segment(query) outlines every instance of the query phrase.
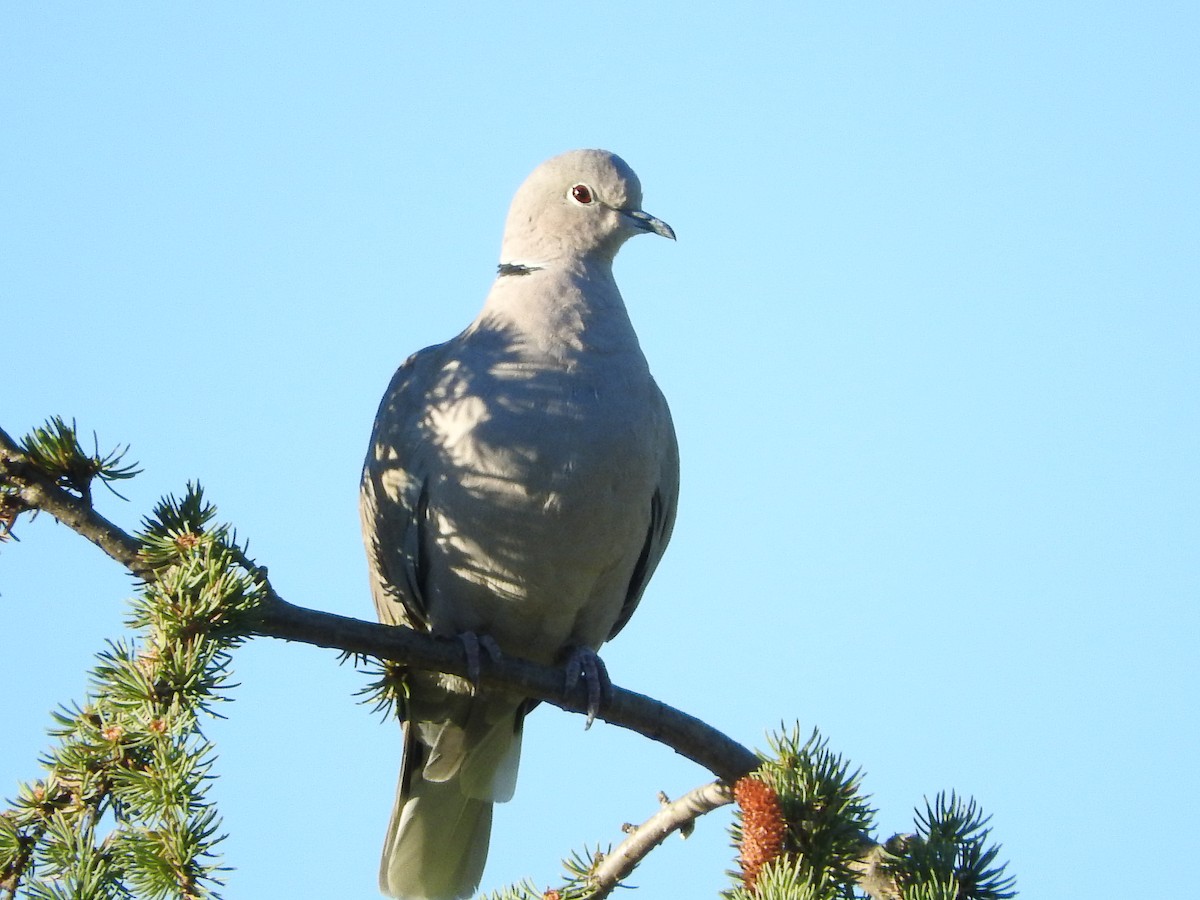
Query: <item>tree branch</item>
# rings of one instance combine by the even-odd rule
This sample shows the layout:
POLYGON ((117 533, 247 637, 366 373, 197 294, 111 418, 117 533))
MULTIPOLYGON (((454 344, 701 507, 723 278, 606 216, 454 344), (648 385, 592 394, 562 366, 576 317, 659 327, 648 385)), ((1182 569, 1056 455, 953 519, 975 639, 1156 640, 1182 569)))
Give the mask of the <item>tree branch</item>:
MULTIPOLYGON (((597 717, 665 745, 712 772, 720 780, 695 789, 663 807, 629 835, 596 869, 594 900, 605 897, 671 832, 687 827, 695 818, 733 800, 729 785, 758 768, 761 759, 749 749, 696 718, 649 697, 614 686, 611 694, 603 700, 597 717)), ((265 598, 257 610, 252 633, 398 662, 411 667, 468 677, 468 660, 461 642, 438 639, 404 627, 387 626, 292 605, 277 594, 267 578, 267 570, 247 558, 240 561, 261 583, 265 598)), ((98 513, 87 499, 71 493, 31 463, 21 446, 0 428, 0 524, 9 526, 19 513, 41 510, 82 535, 143 582, 153 582, 158 574, 140 552, 141 542, 98 513)), ((512 656, 498 660, 484 659, 479 683, 545 701, 568 711, 585 714, 589 703, 585 684, 568 691, 563 671, 512 656)), ((892 900, 894 888, 883 867, 884 847, 868 843, 855 867, 860 887, 877 900, 892 900)))
POLYGON ((13 493, 21 506, 29 510, 42 510, 86 538, 139 578, 145 579, 152 575, 152 570, 139 558, 137 541, 97 512, 89 503, 57 485, 53 479, 37 471, 30 463, 20 446, 0 427, 0 485, 11 484, 15 489, 13 493))
MULTIPOLYGON (((246 564, 262 582, 267 598, 260 608, 254 630, 256 634, 400 662, 414 668, 468 676, 466 655, 461 643, 434 638, 400 626, 387 626, 292 605, 278 595, 267 580, 266 570, 247 560, 246 564)), ((631 730, 668 746, 730 783, 758 767, 760 760, 752 751, 696 718, 656 700, 614 685, 611 696, 603 701, 597 718, 631 730)), ((0 429, 0 484, 15 487, 15 494, 26 508, 44 511, 82 535, 144 582, 154 580, 155 572, 139 554, 139 542, 47 476, 30 466, 19 446, 0 429)), ((510 656, 497 661, 484 659, 479 682, 486 687, 496 687, 548 702, 571 712, 584 713, 587 707, 586 685, 580 684, 568 692, 563 671, 510 656)))
POLYGON ((588 900, 600 900, 610 894, 654 848, 662 844, 672 832, 690 827, 698 817, 733 801, 732 790, 721 780, 695 788, 672 803, 664 798, 661 808, 641 825, 628 827, 629 834, 621 844, 606 855, 592 875, 595 891, 588 895, 588 900))
MULTIPOLYGON (((401 662, 411 667, 468 676, 466 655, 460 642, 440 640, 400 626, 386 626, 292 605, 274 596, 263 605, 256 633, 401 662)), ((761 761, 752 751, 696 718, 656 700, 613 685, 611 696, 604 701, 596 718, 629 729, 664 744, 718 776, 731 782, 756 769, 761 761)), ((481 685, 503 689, 548 702, 571 712, 587 713, 587 687, 581 684, 568 692, 563 671, 507 655, 499 661, 482 660, 481 685)))

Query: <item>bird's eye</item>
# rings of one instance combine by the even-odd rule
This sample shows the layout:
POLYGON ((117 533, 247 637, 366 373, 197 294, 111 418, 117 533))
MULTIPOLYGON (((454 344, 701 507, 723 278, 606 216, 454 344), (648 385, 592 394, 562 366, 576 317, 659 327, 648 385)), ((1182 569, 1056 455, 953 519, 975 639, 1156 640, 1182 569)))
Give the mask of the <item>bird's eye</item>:
POLYGON ((571 195, 573 199, 579 203, 584 205, 592 203, 593 197, 591 190, 586 184, 577 184, 571 190, 571 195))

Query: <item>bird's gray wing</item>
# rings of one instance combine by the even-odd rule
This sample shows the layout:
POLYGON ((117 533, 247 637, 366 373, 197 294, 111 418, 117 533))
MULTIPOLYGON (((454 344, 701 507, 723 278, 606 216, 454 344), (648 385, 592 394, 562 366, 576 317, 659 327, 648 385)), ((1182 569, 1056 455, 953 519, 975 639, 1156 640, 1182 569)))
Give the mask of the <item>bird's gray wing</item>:
POLYGON ((360 490, 360 515, 374 601, 380 621, 386 624, 400 624, 420 630, 429 630, 425 588, 428 556, 428 465, 422 454, 430 452, 422 433, 447 344, 427 348, 411 356, 396 372, 380 404, 363 469, 360 490))
POLYGON ((660 480, 650 500, 650 519, 644 545, 635 566, 621 611, 608 637, 609 641, 622 630, 634 612, 649 581, 662 557, 671 536, 676 516, 679 488, 679 457, 678 444, 665 399, 661 399, 666 422, 665 450, 663 456, 660 480))

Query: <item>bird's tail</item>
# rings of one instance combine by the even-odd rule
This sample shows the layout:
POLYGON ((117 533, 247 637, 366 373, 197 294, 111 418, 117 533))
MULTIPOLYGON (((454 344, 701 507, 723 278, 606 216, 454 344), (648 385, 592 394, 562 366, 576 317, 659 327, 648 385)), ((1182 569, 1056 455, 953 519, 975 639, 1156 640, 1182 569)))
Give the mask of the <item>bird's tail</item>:
POLYGON ((487 857, 493 804, 511 799, 515 784, 520 747, 519 717, 509 714, 485 724, 482 716, 473 716, 464 728, 451 723, 410 723, 405 730, 405 757, 396 799, 385 839, 380 870, 380 888, 386 895, 405 900, 458 900, 472 896, 479 883, 487 857))

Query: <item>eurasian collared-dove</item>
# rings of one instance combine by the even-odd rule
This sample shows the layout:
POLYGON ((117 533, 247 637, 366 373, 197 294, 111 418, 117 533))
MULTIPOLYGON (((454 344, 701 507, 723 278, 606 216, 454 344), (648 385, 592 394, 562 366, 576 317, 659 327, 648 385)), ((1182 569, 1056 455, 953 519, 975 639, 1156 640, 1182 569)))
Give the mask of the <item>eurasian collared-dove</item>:
MULTIPOLYGON (((407 626, 548 664, 569 663, 568 678, 598 675, 594 650, 625 626, 671 537, 678 491, 678 450, 667 402, 652 378, 612 273, 613 258, 625 240, 644 231, 675 238, 668 225, 642 211, 640 182, 624 160, 604 150, 578 150, 557 156, 537 168, 515 194, 505 229, 498 276, 476 321, 451 341, 417 352, 398 369, 379 407, 362 478, 361 511, 374 602, 381 622, 407 626)), ((462 678, 410 671, 402 772, 381 862, 380 887, 390 897, 431 900, 468 897, 478 884, 486 858, 493 802, 509 800, 515 787, 523 718, 530 705, 523 697, 473 687, 462 678)))

